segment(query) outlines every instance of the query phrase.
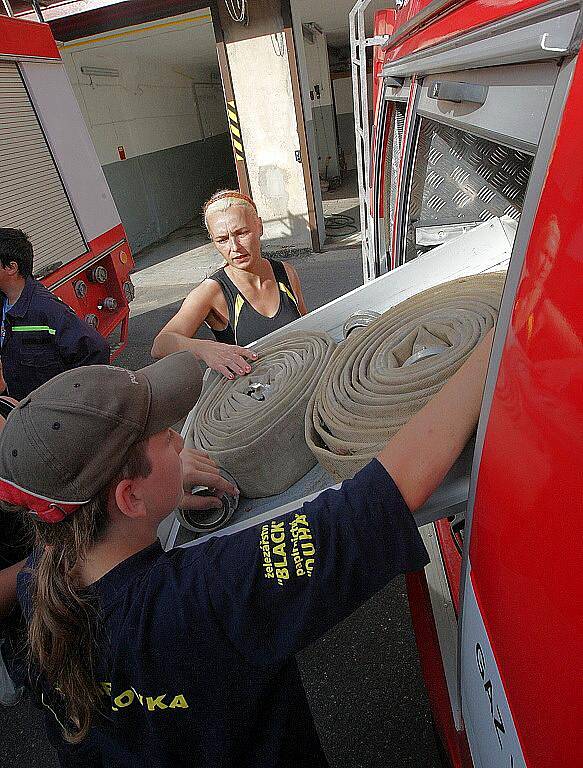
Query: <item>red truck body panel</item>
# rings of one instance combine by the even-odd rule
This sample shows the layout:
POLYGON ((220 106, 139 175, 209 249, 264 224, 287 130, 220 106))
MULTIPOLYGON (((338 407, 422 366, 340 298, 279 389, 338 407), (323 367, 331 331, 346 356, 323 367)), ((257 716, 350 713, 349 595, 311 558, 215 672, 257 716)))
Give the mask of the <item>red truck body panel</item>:
MULTIPOLYGON (((501 678, 526 764, 531 768, 558 768, 583 765, 583 696, 581 692, 580 660, 583 654, 583 546, 580 539, 583 516, 583 292, 583 154, 579 145, 583 130, 583 62, 579 56, 548 166, 518 285, 493 396, 479 466, 468 556, 471 582, 501 678)), ((444 4, 428 16, 429 0, 414 0, 397 12, 378 13, 375 35, 381 35, 393 23, 392 39, 384 49, 375 49, 375 76, 384 65, 542 4, 531 0, 480 1, 444 4)), ((409 600, 425 679, 437 727, 453 767, 473 765, 464 732, 454 728, 432 606, 423 573, 408 577, 409 600)), ((460 613, 462 558, 446 519, 434 525, 455 613, 460 613)), ((385 184, 376 203, 376 215, 383 217, 385 184)), ((404 134, 408 133, 415 83, 407 107, 404 134)), ((393 234, 390 266, 396 266, 396 240, 393 234)), ((373 173, 384 174, 384 153, 373 173)), ((401 168, 396 182, 399 191, 402 179, 401 168)), ((375 141, 387 141, 387 136, 375 136, 375 141)), ((375 97, 381 84, 375 82, 375 97)))
MULTIPOLYGON (((496 0, 495 4, 488 0, 472 0, 472 2, 459 4, 453 3, 449 6, 451 10, 445 15, 443 11, 433 20, 425 20, 402 41, 390 46, 386 53, 386 62, 402 58, 407 55, 435 45, 455 36, 542 4, 536 0, 496 0)), ((406 19, 401 19, 398 12, 395 30, 395 36, 399 35, 399 29, 430 3, 425 0, 418 3, 412 3, 407 7, 408 15, 406 19), (412 6, 416 9, 413 14, 412 6)))
POLYGON ((478 489, 474 509, 470 555, 474 588, 487 624, 515 720, 520 723, 520 735, 527 764, 543 768, 582 765, 583 755, 582 701, 580 663, 583 639, 583 547, 580 534, 583 517, 583 221, 583 155, 573 140, 583 135, 583 60, 579 60, 529 243, 501 363, 480 466, 478 489))
POLYGON ((16 58, 21 57, 47 58, 56 60, 60 60, 60 55, 55 41, 48 25, 38 23, 25 20, 16 19, 5 16, 0 16, 0 52, 3 56, 16 58))

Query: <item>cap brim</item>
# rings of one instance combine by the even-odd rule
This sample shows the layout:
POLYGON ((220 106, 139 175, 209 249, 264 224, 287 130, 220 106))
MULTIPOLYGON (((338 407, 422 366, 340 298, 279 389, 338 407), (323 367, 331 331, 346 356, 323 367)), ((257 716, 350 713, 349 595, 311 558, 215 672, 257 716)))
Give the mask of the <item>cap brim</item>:
POLYGON ((203 372, 195 357, 188 350, 172 354, 138 371, 148 380, 151 391, 151 398, 150 409, 144 432, 144 437, 148 437, 174 425, 186 416, 195 405, 200 395, 202 387, 203 372))

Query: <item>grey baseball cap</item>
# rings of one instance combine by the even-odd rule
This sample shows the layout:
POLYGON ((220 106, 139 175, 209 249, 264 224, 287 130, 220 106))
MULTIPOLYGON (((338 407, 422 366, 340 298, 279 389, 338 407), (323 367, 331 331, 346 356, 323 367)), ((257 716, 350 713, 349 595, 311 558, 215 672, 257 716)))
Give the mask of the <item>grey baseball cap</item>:
POLYGON ((186 351, 172 354, 136 372, 109 365, 86 366, 67 371, 51 379, 24 398, 8 417, 0 438, 0 500, 27 507, 47 522, 58 522, 96 495, 114 478, 122 466, 128 449, 135 443, 172 426, 190 411, 199 397, 202 385, 202 371, 194 356, 186 351))

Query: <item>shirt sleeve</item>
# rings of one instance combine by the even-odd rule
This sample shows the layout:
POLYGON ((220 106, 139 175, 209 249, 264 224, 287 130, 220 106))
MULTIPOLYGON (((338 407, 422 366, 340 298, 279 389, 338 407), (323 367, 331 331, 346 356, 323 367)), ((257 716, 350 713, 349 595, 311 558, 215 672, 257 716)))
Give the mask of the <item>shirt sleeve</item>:
POLYGON ((94 329, 82 320, 71 310, 64 306, 57 325, 58 330, 56 340, 60 355, 66 368, 73 368, 85 365, 102 364, 108 364, 110 357, 110 349, 106 340, 94 329))
POLYGON ((351 480, 345 481, 339 490, 327 490, 301 508, 234 535, 214 538, 205 545, 206 576, 211 605, 230 640, 247 660, 258 665, 276 664, 308 645, 353 611, 397 575, 423 568, 429 559, 415 523, 394 481, 378 461, 373 460, 351 480))

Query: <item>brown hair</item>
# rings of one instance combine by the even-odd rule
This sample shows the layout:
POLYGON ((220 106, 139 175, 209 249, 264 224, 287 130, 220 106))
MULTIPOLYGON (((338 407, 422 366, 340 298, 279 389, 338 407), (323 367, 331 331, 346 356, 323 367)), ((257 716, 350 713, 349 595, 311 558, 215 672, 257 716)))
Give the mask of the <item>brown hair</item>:
POLYGON ((151 471, 151 464, 146 451, 146 441, 141 441, 130 447, 118 477, 102 492, 65 519, 55 524, 46 523, 35 517, 32 524, 39 553, 35 560, 29 589, 32 611, 28 628, 28 645, 30 668, 45 678, 63 697, 67 717, 63 724, 65 740, 76 744, 84 739, 91 726, 92 716, 102 702, 103 692, 94 675, 94 662, 97 643, 97 620, 99 608, 95 600, 78 583, 76 571, 83 562, 92 546, 96 544, 106 531, 108 522, 108 496, 111 488, 124 478, 147 477, 151 471))

